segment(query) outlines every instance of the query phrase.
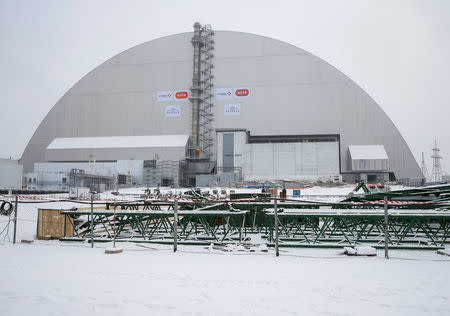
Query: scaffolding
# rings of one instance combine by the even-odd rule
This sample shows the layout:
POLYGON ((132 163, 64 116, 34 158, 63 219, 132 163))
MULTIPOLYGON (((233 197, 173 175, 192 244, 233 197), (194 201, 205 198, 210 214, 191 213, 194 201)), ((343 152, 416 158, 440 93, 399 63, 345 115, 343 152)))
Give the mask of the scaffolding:
POLYGON ((200 128, 199 129, 199 142, 204 158, 210 158, 213 153, 213 146, 214 142, 213 135, 213 118, 214 96, 213 92, 214 86, 213 63, 214 53, 213 55, 214 47, 214 38, 213 40, 214 33, 210 25, 205 25, 202 27, 201 46, 201 79, 200 83, 202 92, 199 113, 200 118, 199 121, 200 128))
POLYGON ((209 24, 201 26, 198 22, 193 25, 195 30, 192 42, 194 49, 194 66, 193 85, 191 88, 192 94, 191 99, 193 111, 192 112, 192 146, 196 155, 200 158, 204 158, 211 159, 214 152, 213 148, 214 144, 213 123, 213 118, 214 96, 213 92, 214 86, 213 63, 214 53, 214 32, 209 24))

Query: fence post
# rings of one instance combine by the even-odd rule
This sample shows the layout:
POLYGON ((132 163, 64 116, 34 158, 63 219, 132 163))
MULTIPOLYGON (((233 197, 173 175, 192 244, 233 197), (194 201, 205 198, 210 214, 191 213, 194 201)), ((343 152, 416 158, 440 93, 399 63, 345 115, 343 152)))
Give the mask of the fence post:
POLYGON ((384 203, 384 226, 385 244, 385 258, 388 259, 389 259, 388 250, 388 210, 386 197, 385 196, 384 203))
POLYGON ((280 256, 279 255, 279 244, 278 227, 278 217, 277 202, 277 198, 275 198, 274 201, 274 210, 275 228, 275 247, 276 257, 280 256))
POLYGON ((93 199, 94 195, 91 191, 91 218, 90 222, 91 234, 91 248, 95 247, 94 246, 94 220, 93 215, 94 217, 93 210, 93 199))
POLYGON ((15 212, 14 219, 14 229, 13 240, 13 244, 17 243, 16 242, 16 231, 17 223, 18 207, 18 198, 16 194, 15 199, 14 214, 15 212))
POLYGON ((178 201, 175 197, 174 208, 174 221, 173 225, 174 235, 174 240, 173 251, 176 252, 177 250, 177 241, 178 235, 177 237, 178 227, 178 201))
POLYGON ((114 202, 114 228, 113 245, 114 250, 116 247, 116 204, 114 200, 114 202))

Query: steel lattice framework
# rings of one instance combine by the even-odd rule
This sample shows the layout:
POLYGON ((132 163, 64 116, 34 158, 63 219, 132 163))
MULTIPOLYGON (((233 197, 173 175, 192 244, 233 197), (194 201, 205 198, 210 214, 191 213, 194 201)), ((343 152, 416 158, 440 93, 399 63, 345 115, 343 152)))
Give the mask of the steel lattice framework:
MULTIPOLYGON (((279 214, 280 231, 279 235, 285 246, 304 246, 331 247, 354 246, 358 244, 368 244, 372 246, 382 245, 384 241, 384 214, 378 210, 371 211, 345 212, 309 210, 290 210, 290 212, 279 214)), ((388 239, 391 248, 412 248, 416 249, 425 248, 444 247, 449 242, 450 228, 450 214, 446 212, 439 212, 422 210, 414 211, 399 211, 389 215, 388 239)), ((274 235, 274 214, 271 210, 268 214, 269 218, 269 241, 273 243, 274 235)))
MULTIPOLYGON (((120 210, 116 212, 109 210, 96 210, 93 214, 95 238, 96 241, 111 241, 114 233, 113 230, 114 215, 115 213, 117 241, 129 241, 142 242, 156 240, 162 240, 173 237, 174 228, 173 223, 174 214, 172 211, 120 210)), ((208 240, 222 242, 233 237, 242 240, 242 236, 246 211, 231 212, 227 211, 179 211, 178 235, 181 240, 188 241, 208 240)), ((74 211, 70 210, 61 212, 68 217, 70 223, 74 229, 74 237, 63 238, 63 240, 83 240, 89 236, 90 232, 90 211, 74 211)))
POLYGON ((200 47, 201 61, 201 79, 200 83, 201 93, 201 102, 199 108, 199 144, 205 158, 209 158, 213 153, 213 146, 214 142, 212 125, 213 119, 214 96, 213 92, 214 86, 214 79, 213 70, 214 66, 213 62, 215 45, 213 37, 214 33, 210 25, 205 25, 201 27, 200 47))
POLYGON ((433 153, 431 156, 433 163, 433 165, 431 179, 432 182, 441 182, 442 180, 442 172, 441 161, 442 157, 440 154, 440 150, 438 146, 436 140, 433 149, 433 153))
MULTIPOLYGON (((381 248, 384 239, 383 212, 378 208, 336 209, 311 208, 312 204, 291 203, 279 203, 280 247, 339 247, 365 244, 381 248)), ((274 214, 271 203, 240 203, 216 203, 192 210, 182 210, 178 212, 180 218, 177 232, 180 237, 181 243, 205 245, 211 242, 232 242, 241 241, 246 236, 257 233, 265 237, 270 246, 274 239, 274 214)), ((391 209, 389 215, 388 238, 391 248, 418 249, 433 249, 442 248, 450 243, 450 214, 447 209, 436 210, 418 209, 391 209)), ((117 241, 171 243, 174 235, 173 224, 174 213, 169 203, 125 206, 116 212, 117 241)), ((89 219, 90 211, 69 210, 61 212, 67 216, 76 236, 66 237, 61 240, 86 240, 90 234, 89 219)), ((95 241, 111 241, 113 232, 114 210, 94 210, 95 241)), ((181 207, 188 206, 185 202, 181 207)))

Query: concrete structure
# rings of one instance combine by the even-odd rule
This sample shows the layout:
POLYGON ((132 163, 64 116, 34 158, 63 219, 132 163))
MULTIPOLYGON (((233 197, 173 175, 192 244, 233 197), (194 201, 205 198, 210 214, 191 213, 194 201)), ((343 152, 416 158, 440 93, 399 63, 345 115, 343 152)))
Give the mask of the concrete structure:
POLYGON ((92 170, 92 166, 87 166, 83 163, 36 163, 34 172, 25 173, 25 184, 27 189, 44 190, 68 190, 72 187, 85 187, 89 188, 93 191, 102 192, 113 188, 118 176, 116 163, 102 163, 98 165, 96 170, 92 170))
POLYGON ((143 166, 143 180, 142 184, 149 186, 177 186, 180 182, 180 175, 182 175, 182 163, 178 160, 167 160, 163 161, 157 160, 145 160, 143 166))
POLYGON ((22 189, 23 170, 23 166, 16 160, 0 158, 0 189, 22 189))
MULTIPOLYGON (((362 170, 353 170, 349 148, 355 145, 382 145, 388 158, 388 168, 382 170, 382 180, 387 175, 392 179, 421 179, 423 175, 408 146, 393 123, 369 95, 344 74, 314 55, 292 45, 271 38, 240 32, 214 31, 214 59, 209 61, 209 80, 213 79, 213 98, 201 94, 196 86, 199 79, 194 67, 195 39, 193 32, 177 34, 146 42, 117 55, 96 68, 79 81, 59 100, 39 126, 25 150, 22 159, 26 171, 31 171, 36 162, 58 161, 86 163, 90 161, 149 160, 180 161, 183 153, 201 146, 201 135, 197 135, 197 127, 191 116, 198 113, 201 127, 201 108, 197 112, 197 102, 209 97, 212 111, 207 123, 215 132, 210 158, 214 165, 204 161, 206 168, 219 173, 225 169, 232 169, 244 179, 313 179, 332 177, 337 174, 348 175, 350 179, 362 170), (183 147, 180 142, 175 152, 163 146, 144 149, 128 148, 124 145, 112 148, 70 148, 54 147, 72 138, 91 139, 94 147, 98 144, 94 138, 123 137, 157 137, 162 139, 172 135, 188 135, 192 138, 193 129, 196 140, 183 147)), ((195 178, 195 167, 189 167, 189 182, 195 178)))
POLYGON ((339 157, 339 135, 305 136, 252 136, 247 130, 227 130, 217 130, 217 173, 235 172, 237 179, 250 181, 277 180, 281 179, 290 181, 311 179, 328 180, 332 177, 340 174, 339 157))
POLYGON ((116 137, 112 136, 106 137, 86 137, 56 138, 48 145, 45 154, 46 161, 56 161, 60 162, 67 161, 84 161, 133 160, 143 160, 149 157, 158 156, 161 160, 174 159, 184 159, 186 155, 186 148, 189 137, 188 135, 174 135, 152 136, 128 136, 116 137))
POLYGON ((369 182, 389 181, 389 159, 387 154, 383 145, 353 145, 349 147, 349 172, 346 174, 346 178, 353 182, 356 182, 362 180, 369 182))

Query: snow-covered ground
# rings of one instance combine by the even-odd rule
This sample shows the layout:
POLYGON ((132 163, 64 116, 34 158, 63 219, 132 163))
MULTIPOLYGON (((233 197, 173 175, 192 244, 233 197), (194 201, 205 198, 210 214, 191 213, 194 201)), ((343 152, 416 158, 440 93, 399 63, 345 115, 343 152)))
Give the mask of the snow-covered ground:
POLYGON ((295 249, 281 252, 280 257, 276 258, 273 253, 212 253, 204 248, 181 246, 176 254, 169 247, 149 246, 155 249, 139 247, 132 244, 121 246, 125 248, 123 254, 107 255, 103 251, 108 245, 97 245, 93 250, 86 244, 60 244, 56 242, 39 242, 31 245, 0 245, 0 315, 143 315, 309 315, 313 314, 336 315, 450 315, 450 260, 433 252, 391 251, 391 260, 385 260, 379 250, 379 257, 348 257, 336 254, 336 250, 295 249))
MULTIPOLYGON (((119 244, 124 250, 122 254, 106 255, 103 251, 112 244, 96 244, 93 250, 88 244, 72 243, 61 243, 57 241, 36 241, 32 244, 20 244, 21 239, 33 239, 36 233, 37 208, 70 208, 75 205, 68 202, 19 204, 18 239, 19 244, 13 245, 5 234, 0 235, 0 315, 142 315, 309 315, 313 314, 340 315, 450 315, 450 257, 438 254, 434 251, 390 251, 390 259, 386 260, 381 250, 376 257, 349 257, 339 254, 337 249, 281 249, 280 257, 276 258, 271 248, 268 252, 226 252, 206 247, 180 245, 178 253, 173 253, 170 246, 154 245, 138 246, 133 243, 119 244)), ((329 188, 314 187, 301 192, 306 194, 347 194, 353 187, 334 188, 332 193, 329 188)), ((143 189, 129 188, 122 193, 142 193, 143 189)), ((0 232, 4 227, 8 218, 0 215, 0 232)), ((78 207, 90 207, 79 203, 78 207)))

